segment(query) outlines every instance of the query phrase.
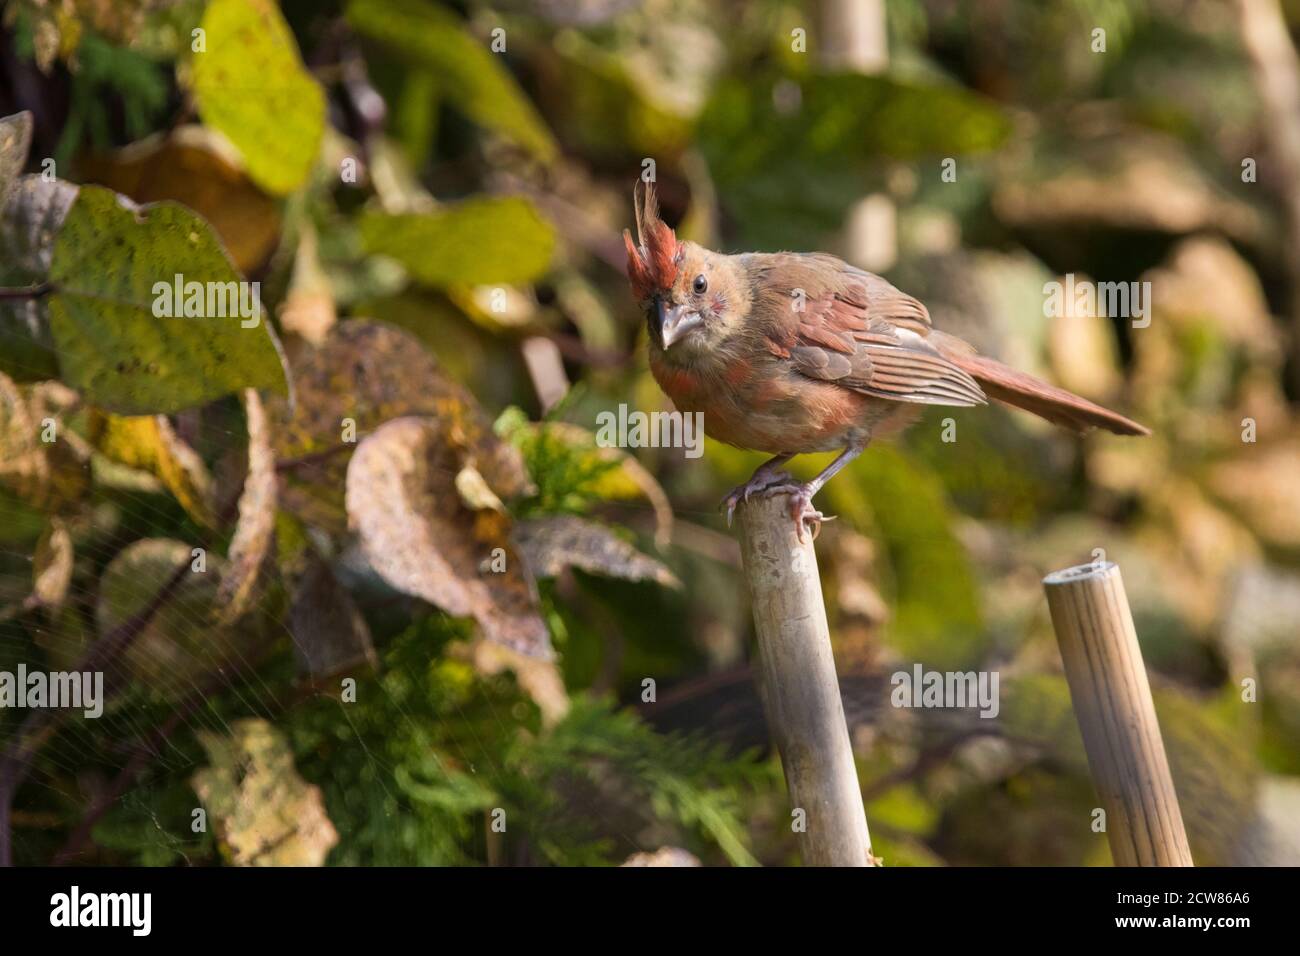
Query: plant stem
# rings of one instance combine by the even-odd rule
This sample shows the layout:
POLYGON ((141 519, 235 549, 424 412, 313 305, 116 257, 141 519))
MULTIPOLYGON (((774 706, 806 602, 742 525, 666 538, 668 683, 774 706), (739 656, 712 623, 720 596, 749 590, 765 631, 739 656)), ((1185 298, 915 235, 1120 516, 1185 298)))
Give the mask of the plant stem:
POLYGON ((43 282, 33 286, 22 288, 0 288, 0 301, 37 299, 42 298, 56 291, 55 286, 48 282, 43 282))

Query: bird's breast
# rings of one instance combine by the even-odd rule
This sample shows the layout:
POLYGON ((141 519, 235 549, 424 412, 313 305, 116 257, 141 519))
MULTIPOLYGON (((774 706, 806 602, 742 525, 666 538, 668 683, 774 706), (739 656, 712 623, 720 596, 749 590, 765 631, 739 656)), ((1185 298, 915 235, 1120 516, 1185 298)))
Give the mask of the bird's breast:
POLYGON ((757 364, 743 359, 730 361, 714 369, 693 369, 674 366, 653 355, 650 369, 678 411, 703 414, 704 431, 713 439, 742 448, 775 453, 782 452, 805 453, 841 449, 870 422, 873 400, 836 385, 811 380, 778 366, 757 364))

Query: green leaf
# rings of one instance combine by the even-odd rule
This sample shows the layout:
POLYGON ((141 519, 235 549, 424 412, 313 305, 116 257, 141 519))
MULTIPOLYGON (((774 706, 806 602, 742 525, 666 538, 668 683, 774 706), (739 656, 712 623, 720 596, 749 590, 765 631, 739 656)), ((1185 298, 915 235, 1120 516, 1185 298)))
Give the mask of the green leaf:
POLYGON ((82 390, 91 403, 126 414, 167 413, 198 405, 246 387, 286 389, 285 376, 275 341, 264 321, 246 329, 238 309, 226 308, 227 316, 159 317, 154 310, 163 288, 173 288, 178 275, 185 284, 204 283, 205 290, 244 288, 208 224, 180 204, 168 202, 135 208, 104 187, 83 187, 66 216, 53 253, 49 277, 56 290, 49 300, 50 326, 64 381, 82 390))
POLYGON ((926 156, 945 157, 991 150, 1010 134, 1011 122, 996 103, 957 87, 920 84, 889 77, 854 74, 818 74, 800 78, 730 80, 719 87, 698 122, 699 143, 725 204, 748 248, 814 248, 825 232, 841 226, 846 206, 878 185, 882 158, 910 161, 926 156))
POLYGON ((364 213, 359 224, 363 245, 367 253, 388 255, 400 261, 419 281, 437 286, 527 282, 540 277, 549 267, 555 243, 553 230, 528 200, 517 197, 472 199, 431 213, 389 215, 377 212, 364 213))
POLYGON ((347 19, 360 34, 380 42, 415 65, 430 68, 451 104, 476 122, 507 137, 545 162, 553 160, 559 150, 540 116, 500 61, 483 42, 467 33, 461 20, 440 7, 419 0, 353 0, 346 9, 347 19))
POLYGON ((886 77, 849 73, 816 75, 805 78, 787 94, 773 96, 777 81, 731 81, 719 87, 700 120, 699 133, 716 177, 731 179, 760 171, 775 158, 787 157, 829 164, 862 163, 882 157, 904 160, 985 151, 995 148, 1010 134, 1012 124, 997 104, 956 86, 925 85, 886 77), (789 103, 778 109, 777 102, 789 103))
POLYGON ((662 158, 676 155, 689 144, 693 124, 691 119, 656 101, 634 80, 625 57, 609 52, 576 32, 568 32, 557 41, 557 79, 563 91, 565 108, 554 119, 557 129, 566 142, 580 144, 585 151, 600 156, 654 156, 662 158))
POLYGON ((212 0, 200 24, 205 33, 206 51, 193 54, 193 89, 199 113, 205 123, 224 134, 241 152, 251 179, 272 194, 286 195, 304 183, 318 154, 325 125, 325 96, 320 86, 304 68, 293 35, 271 0, 212 0))

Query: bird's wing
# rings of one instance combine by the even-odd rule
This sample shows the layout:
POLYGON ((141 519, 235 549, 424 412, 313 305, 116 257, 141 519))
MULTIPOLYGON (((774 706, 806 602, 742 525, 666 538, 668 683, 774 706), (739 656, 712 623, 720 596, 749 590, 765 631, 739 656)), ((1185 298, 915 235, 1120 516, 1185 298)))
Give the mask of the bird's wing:
POLYGON ((930 339, 932 333, 928 312, 922 304, 877 276, 851 267, 830 256, 792 256, 767 272, 777 298, 789 297, 788 305, 774 304, 777 314, 787 311, 767 332, 770 350, 808 378, 831 382, 866 395, 902 402, 959 406, 986 405, 985 395, 974 378, 937 349, 930 339))

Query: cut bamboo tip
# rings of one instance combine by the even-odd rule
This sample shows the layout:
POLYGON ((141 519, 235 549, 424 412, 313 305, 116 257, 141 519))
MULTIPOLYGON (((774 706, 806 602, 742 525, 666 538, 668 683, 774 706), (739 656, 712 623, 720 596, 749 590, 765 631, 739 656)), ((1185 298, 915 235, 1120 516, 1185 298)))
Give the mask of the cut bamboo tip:
POLYGON ((1118 566, 1114 562, 1104 561, 1084 564, 1052 572, 1043 578, 1043 584, 1047 586, 1060 585, 1081 579, 1106 577, 1112 569, 1118 570, 1118 566))
POLYGON ((1120 569, 1114 562, 1096 562, 1056 571, 1042 578, 1074 709, 1087 754, 1089 767, 1105 812, 1105 830, 1116 866, 1192 866, 1191 854, 1120 569))

